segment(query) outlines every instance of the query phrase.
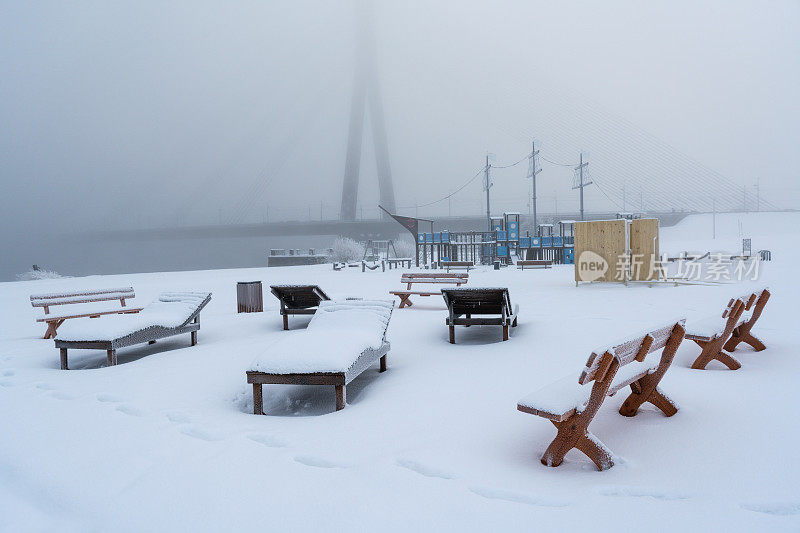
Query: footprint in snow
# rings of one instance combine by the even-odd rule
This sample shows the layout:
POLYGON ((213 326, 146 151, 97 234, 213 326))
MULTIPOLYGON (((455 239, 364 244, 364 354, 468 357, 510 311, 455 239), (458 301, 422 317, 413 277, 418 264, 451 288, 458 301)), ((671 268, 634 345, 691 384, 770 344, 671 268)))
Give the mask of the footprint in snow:
POLYGON ((171 412, 167 412, 165 416, 172 422, 178 424, 187 423, 191 422, 191 417, 187 414, 182 412, 175 411, 171 412))
POLYGON ((747 510, 764 514, 780 516, 785 516, 800 515, 800 503, 762 502, 764 503, 746 503, 740 504, 740 507, 747 510))
POLYGON ((479 486, 473 486, 468 489, 475 494, 488 499, 492 499, 537 506, 548 507, 567 507, 569 502, 545 498, 530 494, 479 486))
POLYGON ((128 404, 122 404, 117 406, 116 410, 123 413, 131 416, 135 416, 140 417, 145 415, 144 411, 132 405, 128 404))
POLYGON ((432 466, 423 464, 413 460, 405 459, 400 459, 395 463, 399 466, 410 470, 427 477, 431 477, 443 479, 454 479, 458 476, 445 470, 432 466))
POLYGON ((54 390, 55 388, 54 386, 48 383, 43 382, 39 382, 34 386, 38 389, 43 390, 54 390))
POLYGON ((11 380, 4 379, 0 380, 0 386, 5 387, 10 387, 14 386, 14 382, 11 380))
POLYGON ((62 400, 72 400, 76 398, 76 396, 69 393, 59 391, 55 391, 50 393, 50 396, 57 399, 62 400))
POLYGON ((117 396, 110 394, 105 393, 101 393, 96 395, 96 399, 100 402, 107 403, 117 403, 125 401, 117 396))
POLYGON ((314 456, 306 455, 294 456, 294 460, 299 463, 309 466, 321 468, 350 468, 351 465, 334 461, 314 456))
POLYGON ((611 486, 601 487, 598 491, 599 495, 614 497, 648 497, 660 500, 686 500, 692 497, 690 494, 663 489, 659 489, 643 487, 611 486))
POLYGON ((212 431, 196 426, 188 426, 180 429, 180 432, 190 437, 210 442, 222 440, 224 437, 221 433, 212 431))
POLYGON ((269 447, 284 447, 288 445, 282 440, 274 436, 266 434, 251 434, 246 437, 253 441, 269 447))
POLYGON ((2 372, 2 376, 6 377, 10 377, 15 375, 15 371, 13 370, 6 370, 2 372))

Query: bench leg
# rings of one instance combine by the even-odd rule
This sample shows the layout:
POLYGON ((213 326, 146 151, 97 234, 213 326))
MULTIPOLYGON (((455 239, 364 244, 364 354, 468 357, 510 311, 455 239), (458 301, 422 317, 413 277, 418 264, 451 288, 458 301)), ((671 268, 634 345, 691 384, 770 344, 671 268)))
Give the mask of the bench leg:
POLYGON ((455 328, 452 324, 449 327, 449 341, 451 344, 455 344, 455 328))
POLYGON ((639 408, 643 403, 648 402, 660 409, 668 418, 677 413, 678 409, 675 403, 664 394, 657 386, 657 381, 660 381, 660 375, 657 380, 653 379, 647 379, 655 376, 651 374, 630 385, 632 392, 619 409, 619 413, 624 416, 630 417, 635 416, 639 408))
POLYGON ((692 369, 705 369, 710 362, 715 359, 726 365, 730 370, 738 370, 742 365, 734 358, 730 355, 722 351, 719 341, 711 342, 700 341, 694 340, 702 349, 701 353, 691 366, 692 369))
POLYGON ((289 330, 288 319, 288 315, 284 314, 283 316, 282 314, 283 322, 283 330, 289 330))
POLYGON ((68 348, 61 348, 60 351, 60 357, 61 369, 64 370, 68 370, 67 349, 68 348))
POLYGON ((263 414, 262 383, 253 383, 253 385, 254 414, 259 415, 263 414))
POLYGON ((503 341, 507 341, 509 338, 509 327, 506 323, 502 326, 503 330, 503 341))
POLYGON ((387 357, 388 356, 384 355, 380 358, 380 367, 379 372, 385 372, 387 369, 387 357))
POLYGON ((336 397, 336 409, 337 411, 341 410, 345 408, 346 400, 346 389, 344 385, 335 385, 336 397))
POLYGON ((107 350, 107 362, 109 366, 113 366, 117 365, 117 361, 116 350, 112 349, 111 350, 107 350))
POLYGON ((738 332, 734 329, 734 333, 724 346, 724 350, 731 352, 735 350, 739 344, 743 342, 751 346, 756 351, 762 351, 766 349, 766 346, 759 339, 752 335, 749 331, 745 332, 745 331, 738 332))
POLYGON ((408 306, 410 306, 409 307, 413 305, 411 301, 410 300, 410 295, 399 295, 400 299, 400 303, 398 307, 398 308, 402 308, 408 306))
POLYGON ((65 320, 57 320, 59 321, 47 322, 48 326, 45 334, 43 338, 46 339, 55 338, 57 333, 57 329, 65 320))
POLYGON ((558 433, 543 455, 541 461, 545 466, 556 467, 561 464, 566 453, 573 448, 578 449, 593 461, 599 470, 606 470, 614 465, 612 454, 599 439, 586 429, 585 424, 574 421, 574 417, 563 422, 553 422, 558 429, 558 433))
POLYGON ((190 344, 191 346, 195 346, 197 343, 197 331, 192 331, 190 334, 190 344))

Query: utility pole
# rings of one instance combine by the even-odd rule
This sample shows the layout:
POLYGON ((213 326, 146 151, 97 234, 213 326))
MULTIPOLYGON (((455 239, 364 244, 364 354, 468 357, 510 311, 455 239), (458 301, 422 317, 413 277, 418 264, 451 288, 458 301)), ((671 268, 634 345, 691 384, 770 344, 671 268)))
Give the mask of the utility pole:
POLYGON ((622 208, 623 212, 626 212, 626 183, 627 182, 623 181, 622 190, 622 208))
POLYGON ((743 186, 743 212, 747 213, 747 187, 745 186, 743 186))
POLYGON ((532 180, 532 196, 531 200, 532 206, 533 235, 537 234, 538 221, 537 220, 537 208, 536 177, 539 172, 541 172, 541 168, 537 169, 537 156, 539 152, 535 147, 535 140, 532 143, 532 149, 530 169, 530 176, 532 180))
POLYGON ((487 231, 491 232, 492 230, 490 210, 490 192, 489 194, 490 186, 490 171, 489 156, 487 153, 486 157, 485 170, 485 180, 484 185, 486 193, 486 205, 487 227, 487 231))
POLYGON ((572 188, 580 190, 580 219, 584 221, 584 187, 592 183, 591 180, 585 179, 584 174, 584 169, 588 166, 588 162, 584 163, 583 158, 583 152, 580 152, 579 165, 574 169, 575 173, 575 182, 572 188))

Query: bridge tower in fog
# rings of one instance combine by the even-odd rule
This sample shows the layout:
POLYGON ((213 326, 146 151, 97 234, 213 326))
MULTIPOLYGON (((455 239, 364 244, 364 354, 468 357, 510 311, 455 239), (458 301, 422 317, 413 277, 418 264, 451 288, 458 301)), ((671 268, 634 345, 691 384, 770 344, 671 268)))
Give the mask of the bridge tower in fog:
POLYGON ((372 138, 375 154, 380 193, 380 204, 392 213, 396 207, 389 158, 388 143, 377 69, 372 1, 366 0, 356 0, 356 34, 355 45, 356 53, 347 150, 345 164, 340 219, 346 221, 355 220, 358 192, 364 120, 369 105, 368 113, 371 123, 372 138))

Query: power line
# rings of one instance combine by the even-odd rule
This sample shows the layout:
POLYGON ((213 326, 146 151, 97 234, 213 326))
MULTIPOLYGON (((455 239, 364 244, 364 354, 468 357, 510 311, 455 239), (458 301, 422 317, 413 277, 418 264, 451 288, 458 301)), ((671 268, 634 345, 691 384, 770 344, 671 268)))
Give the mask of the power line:
POLYGON ((576 164, 570 163, 559 163, 551 160, 543 156, 540 156, 542 160, 554 165, 566 167, 574 167, 575 165, 576 164))
POLYGON ((437 200, 423 204, 418 204, 414 206, 406 206, 400 208, 405 209, 424 207, 427 207, 435 204, 441 202, 450 198, 462 190, 470 184, 487 169, 484 165, 474 176, 473 176, 458 188, 454 191, 447 195, 437 200))

